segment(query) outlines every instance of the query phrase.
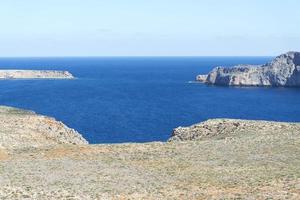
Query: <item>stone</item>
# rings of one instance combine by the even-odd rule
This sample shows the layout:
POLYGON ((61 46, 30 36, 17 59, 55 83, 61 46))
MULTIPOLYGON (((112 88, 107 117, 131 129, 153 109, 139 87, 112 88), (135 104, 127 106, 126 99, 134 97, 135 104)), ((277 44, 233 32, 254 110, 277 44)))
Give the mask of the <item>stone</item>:
POLYGON ((270 121, 254 120, 227 119, 212 119, 199 123, 198 123, 188 127, 179 127, 174 129, 171 137, 168 142, 189 141, 193 141, 211 139, 218 139, 231 138, 243 134, 259 134, 263 135, 266 134, 292 132, 296 132, 300 133, 300 123, 275 122, 270 121))
POLYGON ((76 131, 68 127, 61 122, 57 121, 53 118, 37 114, 31 111, 23 110, 15 108, 3 106, 0 106, 0 149, 15 149, 22 148, 39 147, 51 145, 66 144, 72 144, 83 145, 89 143, 76 131))
POLYGON ((70 72, 66 71, 46 70, 0 70, 0 80, 3 79, 73 79, 74 77, 70 72))
POLYGON ((263 86, 286 87, 300 87, 300 52, 289 52, 279 56, 274 59, 269 63, 262 65, 241 65, 235 66, 231 68, 221 67, 217 67, 212 70, 209 74, 205 75, 198 75, 196 79, 200 82, 208 84, 216 85, 231 86, 263 86))

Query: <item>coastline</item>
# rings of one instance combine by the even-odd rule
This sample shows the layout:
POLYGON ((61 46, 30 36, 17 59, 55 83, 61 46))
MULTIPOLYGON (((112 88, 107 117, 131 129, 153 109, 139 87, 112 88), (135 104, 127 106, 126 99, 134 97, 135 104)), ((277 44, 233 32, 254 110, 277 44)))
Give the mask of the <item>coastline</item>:
POLYGON ((73 141, 78 136, 76 131, 69 128, 52 118, 36 114, 31 111, 26 111, 9 107, 0 107, 0 115, 13 123, 3 123, 0 141, 3 145, 0 149, 0 198, 22 199, 26 197, 42 199, 64 198, 83 199, 118 199, 122 198, 133 199, 195 199, 248 198, 261 199, 273 197, 278 199, 287 198, 296 199, 300 197, 299 187, 300 165, 298 157, 300 140, 300 123, 289 123, 247 120, 218 119, 205 121, 188 127, 181 127, 174 129, 173 136, 169 142, 106 144, 90 145, 82 139, 73 141), (16 139, 5 139, 17 131, 22 131, 17 134, 22 139, 18 141, 18 145, 9 145, 9 142, 15 143, 16 139), (57 141, 52 137, 58 137, 57 141))
POLYGON ((231 67, 216 67, 211 71, 207 74, 203 75, 198 75, 196 78, 197 81, 207 84, 225 86, 241 86, 264 87, 300 87, 300 52, 291 51, 280 55, 276 57, 270 62, 266 63, 262 65, 252 65, 246 64, 242 65, 238 65, 231 67))

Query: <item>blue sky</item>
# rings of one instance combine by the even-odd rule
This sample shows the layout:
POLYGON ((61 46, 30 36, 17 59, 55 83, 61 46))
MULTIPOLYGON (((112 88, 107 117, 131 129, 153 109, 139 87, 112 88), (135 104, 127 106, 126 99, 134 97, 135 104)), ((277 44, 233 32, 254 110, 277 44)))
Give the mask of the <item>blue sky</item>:
POLYGON ((300 0, 178 0, 154 0, 148 1, 134 0, 27 0, 0 0, 0 57, 15 56, 196 56, 265 55, 276 55, 291 50, 300 50, 300 0))

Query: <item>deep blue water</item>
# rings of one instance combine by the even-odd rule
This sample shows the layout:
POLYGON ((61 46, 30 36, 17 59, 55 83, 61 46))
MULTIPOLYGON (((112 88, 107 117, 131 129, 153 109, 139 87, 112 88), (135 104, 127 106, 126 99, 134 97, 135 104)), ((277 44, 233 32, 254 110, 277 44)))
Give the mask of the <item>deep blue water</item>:
POLYGON ((0 81, 0 104, 33 110, 41 114, 52 116, 80 132, 90 143, 142 142, 153 141, 165 141, 170 135, 174 127, 185 126, 211 118, 218 118, 225 117, 229 118, 258 119, 285 121, 300 121, 300 89, 294 88, 245 88, 208 86, 197 83, 189 83, 198 74, 209 72, 213 67, 220 65, 232 65, 244 63, 253 64, 261 64, 271 60, 271 57, 189 57, 141 58, 0 58, 0 68, 23 69, 45 69, 68 70, 79 78, 75 80, 10 80, 0 81))

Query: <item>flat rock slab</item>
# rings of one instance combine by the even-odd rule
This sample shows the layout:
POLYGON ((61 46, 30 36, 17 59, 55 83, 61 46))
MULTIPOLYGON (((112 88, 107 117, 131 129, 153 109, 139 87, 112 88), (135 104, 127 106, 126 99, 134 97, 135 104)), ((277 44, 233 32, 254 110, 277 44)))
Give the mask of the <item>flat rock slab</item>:
POLYGON ((70 72, 66 71, 46 70, 0 70, 0 79, 73 79, 74 77, 70 72))

